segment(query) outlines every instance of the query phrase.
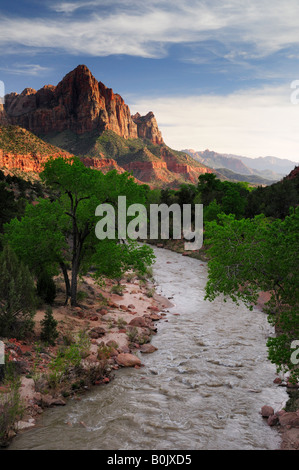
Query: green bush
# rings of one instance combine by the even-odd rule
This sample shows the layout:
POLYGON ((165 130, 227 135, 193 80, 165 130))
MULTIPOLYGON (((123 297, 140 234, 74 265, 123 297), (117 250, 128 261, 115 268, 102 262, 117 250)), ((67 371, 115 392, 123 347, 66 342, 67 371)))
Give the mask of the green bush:
POLYGON ((15 423, 22 418, 24 412, 24 408, 21 401, 20 396, 19 390, 20 384, 20 380, 14 378, 4 384, 7 386, 7 392, 4 394, 0 393, 0 446, 4 446, 8 443, 10 436, 11 431, 14 431, 15 423))
POLYGON ((19 261, 13 250, 7 244, 0 256, 0 336, 5 337, 13 337, 20 339, 32 332, 34 324, 33 319, 35 314, 36 302, 35 288, 34 283, 28 268, 23 263, 19 261))
POLYGON ((58 322, 54 318, 53 314, 52 309, 49 305, 46 310, 44 319, 41 322, 42 329, 41 334, 41 340, 51 345, 55 345, 55 341, 57 338, 59 334, 57 330, 57 326, 58 322))

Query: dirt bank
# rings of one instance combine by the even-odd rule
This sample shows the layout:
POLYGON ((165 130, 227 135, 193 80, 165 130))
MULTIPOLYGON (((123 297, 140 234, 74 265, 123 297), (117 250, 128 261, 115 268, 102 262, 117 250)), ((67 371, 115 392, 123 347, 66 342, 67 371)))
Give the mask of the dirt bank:
MULTIPOLYGON (((36 425, 38 418, 44 409, 53 406, 65 406, 70 396, 79 398, 81 393, 93 386, 103 386, 113 379, 113 372, 122 367, 143 367, 142 354, 153 353, 156 349, 151 343, 151 337, 156 334, 158 321, 165 319, 167 307, 171 306, 169 301, 157 295, 149 281, 130 274, 117 286, 111 281, 106 279, 104 284, 98 285, 91 276, 84 277, 79 284, 79 307, 63 306, 64 295, 62 279, 56 278, 59 293, 52 308, 54 317, 58 323, 59 336, 54 347, 46 345, 40 341, 41 322, 45 314, 45 306, 37 311, 35 318, 35 335, 28 341, 18 341, 13 338, 4 339, 6 354, 21 372, 20 398, 24 411, 11 428, 5 440, 6 445, 18 433, 36 425), (72 343, 73 339, 83 334, 88 347, 79 367, 71 367, 66 378, 61 377, 53 365, 61 350, 72 343)), ((2 386, 0 390, 0 407, 10 390, 2 386)))

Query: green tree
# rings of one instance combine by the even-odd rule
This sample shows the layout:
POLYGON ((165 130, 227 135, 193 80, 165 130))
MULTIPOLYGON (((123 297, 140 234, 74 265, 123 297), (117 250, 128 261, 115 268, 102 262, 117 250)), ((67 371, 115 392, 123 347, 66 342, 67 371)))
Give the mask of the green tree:
POLYGON ((236 215, 237 219, 244 215, 244 213, 246 205, 246 198, 241 196, 240 191, 236 188, 238 187, 229 187, 226 192, 223 198, 222 199, 222 208, 224 213, 228 214, 232 213, 232 214, 236 215))
POLYGON ((45 316, 41 322, 42 329, 41 332, 41 340, 51 345, 55 345, 56 340, 59 335, 57 328, 58 322, 54 319, 52 308, 48 306, 45 313, 45 316))
POLYGON ((35 313, 36 302, 35 291, 35 286, 28 268, 23 263, 19 261, 13 250, 7 244, 0 257, 0 336, 4 337, 11 336, 18 338, 22 338, 32 331, 34 324, 33 320, 35 313))
POLYGON ((221 182, 214 173, 206 173, 199 176, 198 181, 198 190, 201 195, 201 201, 204 206, 208 205, 214 200, 219 201, 219 194, 221 190, 222 186, 221 182))
MULTIPOLYGON (((117 221, 118 199, 119 195, 126 196, 126 204, 139 203, 145 204, 146 187, 136 184, 131 176, 126 173, 120 174, 113 170, 105 175, 98 171, 85 167, 78 158, 67 159, 60 158, 47 161, 44 171, 40 175, 45 185, 55 193, 54 202, 48 199, 39 201, 35 206, 27 206, 25 216, 18 222, 15 218, 6 228, 6 239, 11 241, 21 258, 26 260, 35 273, 44 269, 52 276, 59 266, 63 273, 66 287, 66 294, 72 305, 77 305, 77 285, 79 272, 87 272, 92 266, 95 272, 100 272, 102 263, 104 259, 103 251, 97 247, 103 241, 96 239, 95 230, 98 219, 95 214, 97 206, 103 203, 109 203, 115 208, 117 221), (71 277, 67 271, 70 264, 71 277)), ((106 256, 110 256, 109 266, 111 271, 115 270, 115 264, 113 258, 113 247, 118 244, 118 232, 116 238, 110 242, 106 256)), ((125 254, 132 258, 134 253, 129 244, 124 244, 122 256, 125 260, 125 254)), ((140 263, 148 261, 148 250, 138 250, 140 257, 140 263)), ((120 229, 116 223, 116 230, 120 229)))
POLYGON ((15 200, 13 192, 7 189, 7 185, 4 181, 0 181, 0 232, 4 231, 3 230, 3 225, 9 221, 13 217, 18 213, 18 205, 15 200))
POLYGON ((221 205, 216 202, 216 200, 213 200, 208 206, 204 207, 203 218, 204 222, 208 222, 213 220, 217 220, 218 214, 220 214, 222 211, 223 213, 221 205))
POLYGON ((148 266, 152 264, 154 258, 152 249, 147 245, 139 246, 135 240, 128 240, 124 243, 116 243, 113 241, 105 239, 96 245, 95 253, 92 258, 97 269, 95 274, 97 278, 101 277, 102 275, 110 278, 120 279, 125 272, 132 269, 132 270, 141 274, 145 274, 148 266), (96 262, 100 259, 101 263, 96 262))
POLYGON ((291 363, 291 343, 299 338, 299 282, 298 261, 299 243, 298 239, 299 223, 299 208, 283 220, 277 219, 271 222, 262 215, 258 215, 252 219, 244 219, 238 220, 232 215, 221 214, 219 217, 220 223, 212 222, 206 224, 206 237, 205 241, 209 247, 208 280, 206 287, 206 299, 213 301, 220 293, 226 298, 230 297, 234 302, 243 301, 249 309, 256 304, 261 291, 270 293, 270 299, 265 305, 264 310, 268 315, 269 322, 274 325, 277 334, 275 338, 270 338, 267 342, 270 360, 276 364, 278 370, 289 371, 292 377, 298 380, 299 374, 298 365, 291 363))
POLYGON ((253 217, 258 214, 263 213, 266 217, 285 218, 289 213, 289 208, 298 206, 299 202, 299 175, 291 180, 286 178, 276 183, 266 187, 258 187, 249 194, 247 200, 247 206, 245 214, 248 217, 253 217))
POLYGON ((201 200, 204 206, 205 207, 209 205, 214 201, 221 206, 223 211, 227 214, 235 214, 238 218, 245 215, 244 214, 247 203, 247 199, 250 192, 251 191, 247 183, 241 182, 220 181, 215 174, 211 174, 207 173, 199 176, 198 191, 201 196, 201 200))
POLYGON ((67 267, 70 259, 67 240, 69 223, 69 218, 64 212, 62 205, 57 201, 52 201, 49 199, 39 199, 36 205, 27 203, 24 216, 20 220, 17 218, 12 219, 5 227, 4 242, 9 243, 12 247, 20 259, 28 266, 30 270, 38 279, 46 272, 50 277, 58 274, 61 270, 64 276, 66 287, 66 296, 70 298, 70 284, 67 267))

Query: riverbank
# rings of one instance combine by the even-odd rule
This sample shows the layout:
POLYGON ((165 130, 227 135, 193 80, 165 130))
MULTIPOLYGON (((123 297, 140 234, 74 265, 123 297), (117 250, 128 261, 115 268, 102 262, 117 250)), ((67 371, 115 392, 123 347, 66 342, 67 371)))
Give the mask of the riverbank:
MULTIPOLYGON (((80 284, 79 290, 81 299, 79 307, 74 308, 62 306, 65 293, 61 290, 57 302, 53 307, 54 316, 59 322, 59 328, 61 335, 58 343, 62 341, 62 336, 68 336, 84 331, 89 334, 90 344, 90 354, 83 359, 87 367, 86 374, 75 376, 56 393, 51 394, 49 389, 43 389, 43 382, 37 378, 43 376, 46 371, 50 371, 49 365, 57 352, 61 344, 57 344, 56 349, 46 348, 30 349, 36 361, 31 373, 23 375, 22 388, 22 396, 28 405, 26 412, 19 425, 18 432, 38 424, 40 416, 44 409, 50 406, 63 406, 67 404, 69 395, 76 400, 81 400, 82 393, 94 386, 104 386, 113 380, 114 371, 122 367, 143 368, 142 355, 158 349, 151 345, 151 337, 156 334, 157 322, 167 318, 166 313, 167 308, 171 306, 167 300, 156 296, 153 285, 146 280, 129 275, 118 287, 107 281, 106 286, 97 286, 90 276, 85 277, 80 284), (104 364, 106 373, 95 375, 98 371, 98 367, 103 369, 104 364), (133 360, 124 364, 124 359, 133 360), (129 359, 128 355, 134 356, 129 359)), ((282 436, 282 449, 294 449, 295 420, 287 422, 288 416, 284 413, 285 417, 280 420, 283 425, 276 423, 282 436), (290 432, 289 425, 294 431, 290 432)), ((23 359, 30 359, 27 348, 33 345, 16 344, 11 350, 19 353, 18 347, 22 350, 23 359)), ((41 309, 37 315, 37 336, 40 322, 45 312, 41 309)), ((168 262, 170 271, 175 265, 174 260, 162 262, 168 272, 168 262)), ((200 373, 196 371, 194 379, 194 386, 204 373, 201 368, 200 373)), ((217 386, 226 383, 226 379, 221 380, 219 375, 216 380, 217 386)), ((159 366, 162 359, 159 355, 160 351, 150 359, 158 357, 159 366)), ((171 282, 178 271, 176 267, 171 276, 171 282)), ((270 416, 258 419, 268 421, 270 416)), ((82 426, 88 420, 82 419, 82 426)), ((176 341, 171 334, 171 342, 176 341)), ((208 361, 208 371, 212 370, 208 361)), ((204 400, 209 396, 204 392, 204 400)), ((209 414, 213 408, 208 406, 209 414)), ((172 348, 168 343, 167 351, 172 348)), ((167 272, 163 271, 163 280, 167 272)), ((184 314, 190 310, 190 304, 184 314)), ((275 414, 271 426, 278 414, 275 414)), ((204 320, 205 329, 208 325, 204 320)), ((176 290, 180 291, 178 283, 176 290)), ((194 359, 197 365, 199 359, 194 359)), ((159 410, 163 402, 159 403, 159 410)), ((210 384, 204 381, 205 386, 210 384)), ((175 291, 173 285, 171 292, 175 291)), ((161 250, 163 257, 165 252, 161 250)), ((237 396, 235 391, 235 397, 237 402, 237 396)), ((182 261, 187 259, 182 257, 182 261)), ((204 265, 199 263, 199 267, 204 265)), ((186 333, 189 329, 189 324, 186 333)))
MULTIPOLYGON (((79 399, 82 393, 94 386, 104 386, 112 380, 117 369, 124 367, 143 368, 142 355, 152 353, 158 349, 151 344, 151 337, 156 334, 157 328, 156 323, 166 317, 165 309, 171 306, 169 301, 156 294, 151 280, 130 273, 117 285, 112 281, 107 279, 99 286, 90 275, 86 276, 79 283, 79 307, 63 306, 64 294, 62 279, 57 278, 58 294, 52 307, 53 315, 56 321, 59 334, 55 346, 44 345, 40 340, 41 323, 45 314, 45 308, 40 308, 35 315, 35 336, 29 341, 18 341, 13 338, 4 339, 5 353, 18 372, 20 381, 19 396, 22 413, 10 427, 2 444, 7 446, 16 434, 35 426, 44 410, 50 407, 66 405, 69 397, 79 399), (82 359, 79 366, 73 363, 72 354, 77 351, 78 337, 81 347, 82 359), (63 358, 62 350, 69 361, 62 370, 59 357, 63 358)), ((0 389, 0 406, 12 392, 3 385, 0 389)))
MULTIPOLYGON (((281 450, 299 450, 299 385, 290 383, 286 378, 275 377, 274 382, 279 386, 285 387, 289 398, 284 408, 275 413, 271 405, 265 405, 261 410, 261 414, 267 422, 269 426, 276 426, 281 436, 282 441, 281 446, 281 450)), ((258 310, 263 311, 265 303, 269 301, 270 297, 270 292, 261 292, 258 299, 256 307, 258 310)))
MULTIPOLYGON (((278 386, 285 387, 289 398, 284 408, 275 413, 271 404, 263 406, 261 409, 261 415, 267 422, 269 426, 276 426, 281 436, 282 441, 281 446, 281 450, 299 450, 299 386, 291 384, 286 380, 281 379, 281 378, 277 376, 272 380, 278 386)), ((164 240, 162 241, 151 241, 151 244, 155 245, 159 248, 164 248, 182 255, 182 256, 186 256, 207 262, 208 260, 205 247, 203 247, 199 250, 191 251, 186 251, 184 248, 184 240, 164 240)), ((259 311, 263 311, 265 303, 269 301, 270 297, 270 292, 261 292, 256 305, 255 306, 259 311)))

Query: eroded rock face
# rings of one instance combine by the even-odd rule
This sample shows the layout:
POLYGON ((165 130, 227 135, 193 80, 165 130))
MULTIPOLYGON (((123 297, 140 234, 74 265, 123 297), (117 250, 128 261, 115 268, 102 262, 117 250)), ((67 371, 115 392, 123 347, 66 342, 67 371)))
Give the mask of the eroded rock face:
MULTIPOLYGON (((132 155, 123 161, 119 160, 115 152, 98 153, 93 157, 87 152, 81 155, 83 163, 87 166, 106 172, 114 168, 120 173, 126 171, 131 173, 137 182, 142 182, 151 185, 170 185, 177 188, 184 180, 196 185, 199 174, 212 171, 194 161, 194 165, 186 158, 180 158, 165 145, 154 114, 150 112, 143 117, 138 113, 131 117, 129 108, 120 95, 116 94, 102 83, 97 81, 85 65, 80 65, 64 77, 57 86, 47 85, 37 91, 31 88, 25 88, 21 94, 11 93, 5 96, 5 104, 0 106, 0 126, 14 125, 31 132, 36 136, 40 136, 43 141, 51 140, 51 136, 69 131, 80 136, 94 132, 99 136, 105 131, 111 131, 125 139, 144 139, 144 147, 139 152, 133 151, 132 155), (158 147, 153 155, 147 147, 148 140, 158 147)), ((0 167, 9 169, 17 168, 25 172, 40 173, 46 160, 58 151, 58 146, 53 150, 49 148, 49 156, 46 151, 39 153, 38 144, 35 152, 33 143, 30 148, 25 145, 17 145, 19 139, 26 144, 26 134, 18 136, 15 146, 4 146, 0 152, 0 167)), ((66 145, 58 156, 70 156, 66 150, 73 152, 72 148, 66 145)))
POLYGON ((6 113, 4 109, 4 105, 0 102, 0 125, 8 125, 8 119, 6 113))
MULTIPOLYGON (((51 158, 68 158, 72 156, 67 153, 59 153, 46 155, 34 154, 30 153, 26 154, 16 154, 3 152, 0 148, 0 168, 5 168, 9 170, 17 169, 27 173, 28 172, 39 173, 43 171, 44 164, 51 158)), ((114 169, 119 173, 123 173, 125 170, 117 164, 116 160, 110 159, 101 159, 86 157, 81 159, 85 166, 90 168, 97 169, 105 173, 114 169)))
POLYGON ((57 158, 62 157, 67 158, 71 155, 62 153, 52 154, 48 156, 41 155, 35 154, 20 154, 4 153, 0 148, 0 168, 4 168, 10 170, 17 169, 24 172, 28 172, 39 173, 43 171, 43 167, 46 162, 50 158, 57 158))
POLYGON ((154 143, 154 144, 161 145, 164 143, 163 140, 162 135, 160 131, 155 117, 153 113, 149 112, 146 116, 142 116, 138 113, 132 116, 133 121, 137 126, 138 137, 143 139, 147 139, 154 143))
POLYGON ((153 113, 148 113, 145 117, 139 116, 135 119, 131 118, 130 110, 120 95, 114 93, 112 89, 108 88, 102 83, 97 81, 85 65, 79 65, 78 67, 66 75, 57 86, 47 85, 37 91, 27 87, 21 94, 11 93, 5 96, 5 113, 2 113, 2 119, 8 120, 12 124, 25 128, 38 135, 46 135, 53 132, 61 132, 67 130, 80 134, 98 129, 99 131, 110 130, 125 138, 132 138, 145 137, 155 143, 164 143, 153 113))

